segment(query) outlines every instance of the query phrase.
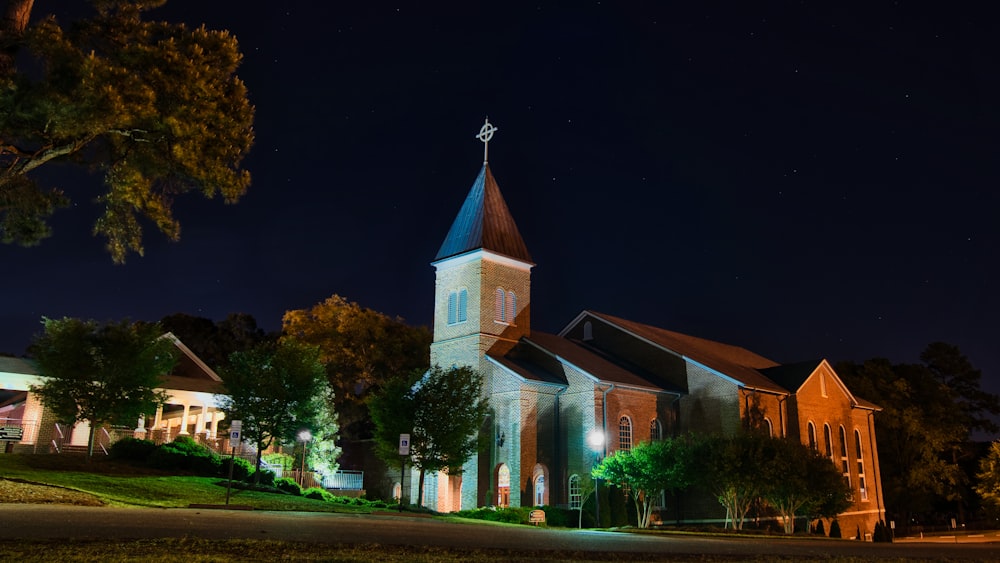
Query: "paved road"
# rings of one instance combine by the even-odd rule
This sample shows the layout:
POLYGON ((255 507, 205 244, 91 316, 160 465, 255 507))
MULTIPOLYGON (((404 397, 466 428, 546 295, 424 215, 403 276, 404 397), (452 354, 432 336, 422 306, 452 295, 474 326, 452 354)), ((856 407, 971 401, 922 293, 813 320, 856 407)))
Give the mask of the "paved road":
POLYGON ((909 543, 879 544, 844 541, 659 536, 604 532, 502 527, 474 523, 458 524, 423 518, 386 515, 355 515, 320 513, 179 509, 152 509, 0 504, 0 539, 107 538, 129 539, 166 537, 249 538, 325 543, 373 543, 407 545, 431 545, 461 548, 485 548, 656 553, 666 555, 696 554, 757 556, 774 555, 825 558, 832 556, 867 558, 894 558, 1000 560, 1000 543, 956 544, 909 543))

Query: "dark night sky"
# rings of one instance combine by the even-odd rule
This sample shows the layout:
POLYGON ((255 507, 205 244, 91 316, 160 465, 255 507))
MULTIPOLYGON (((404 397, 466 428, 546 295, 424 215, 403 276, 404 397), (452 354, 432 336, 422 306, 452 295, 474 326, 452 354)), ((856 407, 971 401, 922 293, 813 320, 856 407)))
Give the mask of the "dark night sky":
MULTIPOLYGON (((250 312, 265 329, 277 330, 285 310, 310 307, 334 293, 417 325, 431 323, 434 272, 430 264, 481 165, 482 144, 474 138, 486 115, 501 129, 490 144, 490 165, 534 258, 532 310, 534 328, 555 333, 585 308, 746 347, 782 363, 817 358, 914 361, 927 343, 940 339, 958 345, 985 374, 987 388, 1000 393, 1000 361, 994 324, 1000 313, 996 287, 1000 164, 1000 30, 989 7, 925 8, 914 3, 867 2, 863 11, 796 4, 588 2, 569 10, 549 5, 433 8, 379 3, 311 3, 173 0, 151 16, 232 30, 246 57, 241 72, 257 109, 255 146, 245 164, 254 176, 249 193, 234 207, 192 195, 176 202, 183 235, 177 244, 147 230, 146 255, 116 267, 89 229, 98 211, 92 203, 94 180, 77 171, 51 172, 77 204, 56 214, 55 236, 32 250, 0 245, 0 351, 21 353, 44 316, 155 320, 177 311, 219 320, 233 312, 250 312)), ((37 0, 34 12, 70 17, 59 2, 37 0)))

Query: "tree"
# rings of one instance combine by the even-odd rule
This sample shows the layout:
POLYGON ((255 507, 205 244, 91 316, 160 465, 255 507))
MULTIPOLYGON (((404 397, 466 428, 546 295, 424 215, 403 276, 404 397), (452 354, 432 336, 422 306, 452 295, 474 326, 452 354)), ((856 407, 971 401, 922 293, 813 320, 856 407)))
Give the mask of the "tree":
POLYGON ((243 439, 254 445, 257 452, 256 466, 259 470, 262 452, 275 441, 282 443, 294 443, 297 433, 302 429, 323 430, 319 423, 333 415, 322 411, 333 401, 325 381, 325 373, 319 359, 319 351, 312 346, 287 339, 278 344, 263 343, 246 352, 236 352, 231 356, 229 365, 221 371, 227 394, 220 402, 220 408, 225 412, 227 420, 241 420, 243 439))
POLYGON ((760 472, 762 479, 761 494, 765 501, 783 517, 785 533, 794 532, 794 523, 797 516, 812 516, 833 517, 850 506, 849 497, 850 491, 839 470, 828 458, 809 447, 785 438, 768 438, 765 444, 760 472))
POLYGON ((482 446, 480 431, 485 421, 488 408, 482 393, 482 377, 470 367, 453 367, 447 370, 435 366, 418 378, 390 380, 381 390, 370 398, 369 405, 376 428, 374 436, 379 454, 388 464, 398 458, 398 438, 400 433, 410 433, 411 464, 420 471, 417 504, 421 506, 425 472, 445 471, 452 476, 461 473, 464 465, 482 446))
POLYGON ((976 492, 980 495, 984 502, 995 511, 1000 510, 1000 440, 992 442, 986 456, 980 459, 977 477, 978 483, 975 488, 976 492))
POLYGON ((961 520, 970 479, 963 465, 970 449, 971 433, 976 430, 994 431, 995 427, 989 417, 1000 412, 1000 399, 980 388, 981 374, 955 346, 932 342, 921 355, 922 364, 893 364, 884 359, 872 359, 861 364, 843 363, 837 366, 837 373, 855 393, 878 404, 883 411, 876 413, 876 430, 884 495, 887 507, 901 514, 898 521, 909 522, 914 514, 934 511, 940 502, 955 502, 961 520))
POLYGON ((347 440, 354 441, 371 438, 373 429, 370 422, 366 399, 390 378, 416 370, 425 371, 429 364, 430 331, 423 327, 409 327, 401 318, 394 318, 351 302, 336 294, 309 309, 287 311, 283 319, 283 333, 288 337, 317 346, 321 349, 321 359, 337 398, 336 408, 340 418, 342 435, 347 440))
POLYGON ((253 316, 245 313, 230 313, 223 321, 216 323, 210 319, 182 313, 176 313, 162 318, 159 322, 163 329, 174 334, 203 361, 217 371, 221 370, 228 362, 230 356, 233 352, 249 350, 259 343, 276 340, 276 336, 268 336, 259 328, 253 316))
POLYGON ((697 474, 697 483, 712 494, 727 511, 727 524, 731 521, 734 529, 742 530, 746 516, 752 506, 760 497, 764 484, 760 469, 764 456, 764 449, 770 438, 757 432, 746 432, 733 436, 711 436, 703 438, 696 444, 697 474))
POLYGON ((69 200, 61 190, 39 186, 33 172, 49 163, 68 162, 96 170, 102 175, 107 190, 96 199, 104 208, 93 233, 107 238, 107 247, 114 262, 123 262, 129 252, 143 253, 141 220, 149 220, 171 240, 179 239, 180 227, 171 210, 174 197, 195 190, 210 198, 220 195, 228 203, 236 202, 246 191, 251 176, 239 166, 253 143, 253 111, 244 83, 234 74, 242 59, 236 39, 227 32, 141 19, 144 12, 162 5, 166 0, 91 0, 97 14, 64 28, 52 15, 29 25, 34 0, 8 0, 6 16, 0 24, 0 240, 32 246, 50 234, 48 218, 69 200), (31 57, 16 57, 23 50, 31 57))
POLYGON ((40 375, 48 378, 44 383, 30 388, 61 422, 74 423, 86 420, 91 424, 87 450, 92 457, 96 430, 104 424, 134 424, 139 417, 155 411, 168 398, 160 388, 163 378, 175 367, 178 351, 171 341, 160 337, 163 332, 157 324, 134 324, 124 321, 102 325, 95 321, 70 318, 47 319, 43 320, 44 332, 35 339, 29 351, 37 361, 40 375))
POLYGON ((692 467, 693 449, 690 441, 683 438, 670 438, 662 440, 639 443, 629 451, 619 450, 604 458, 594 469, 592 473, 593 477, 606 480, 628 491, 635 505, 639 528, 648 528, 654 503, 661 491, 674 492, 687 488, 693 480, 692 467))

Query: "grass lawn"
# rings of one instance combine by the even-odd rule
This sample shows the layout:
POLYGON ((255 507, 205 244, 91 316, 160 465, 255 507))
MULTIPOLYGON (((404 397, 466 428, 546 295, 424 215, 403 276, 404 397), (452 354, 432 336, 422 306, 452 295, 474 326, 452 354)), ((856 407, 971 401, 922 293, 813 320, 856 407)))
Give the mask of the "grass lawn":
MULTIPOLYGON (((146 468, 97 457, 90 461, 79 455, 34 455, 0 454, 0 478, 61 487, 89 494, 112 506, 158 507, 163 508, 187 507, 192 504, 224 504, 226 497, 225 479, 216 477, 180 476, 167 474, 146 468)), ((230 504, 246 505, 261 510, 363 513, 371 512, 372 508, 286 495, 244 490, 233 488, 230 494, 230 504)), ((14 499, 7 502, 18 502, 14 499)))

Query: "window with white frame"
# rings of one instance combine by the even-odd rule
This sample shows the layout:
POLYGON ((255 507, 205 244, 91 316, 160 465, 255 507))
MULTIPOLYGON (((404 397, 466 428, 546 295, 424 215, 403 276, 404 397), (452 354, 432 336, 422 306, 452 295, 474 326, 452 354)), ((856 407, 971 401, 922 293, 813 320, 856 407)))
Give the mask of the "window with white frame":
POLYGON ((582 494, 580 478, 579 474, 572 474, 569 479, 569 493, 570 509, 580 509, 582 506, 582 494))
POLYGON ((817 442, 815 426, 810 420, 807 425, 808 433, 808 445, 810 449, 817 450, 817 442))
POLYGON ((467 289, 463 288, 458 290, 449 292, 447 306, 447 324, 452 325, 467 321, 467 313, 468 293, 467 289))
POLYGON ((495 291, 495 322, 505 322, 505 317, 506 295, 504 290, 498 287, 495 291))
POLYGON ((765 417, 764 420, 768 437, 772 437, 774 436, 773 431, 773 426, 771 420, 767 417, 765 417))
POLYGON ((662 430, 662 426, 657 418, 653 418, 650 422, 650 441, 657 441, 662 440, 663 436, 662 430))
POLYGON ((622 416, 619 421, 619 450, 624 451, 630 451, 632 446, 632 423, 629 417, 625 416, 622 416))
POLYGON ((517 310, 516 295, 514 291, 508 289, 507 296, 507 301, 505 309, 505 321, 510 324, 514 324, 517 310))
POLYGON ((839 452, 841 461, 841 469, 843 475, 849 490, 851 487, 851 482, 849 470, 848 453, 846 434, 844 427, 840 425, 839 430, 839 442, 840 448, 839 452))
POLYGON ((862 447, 861 436, 860 432, 855 428, 854 435, 856 446, 857 468, 858 476, 860 497, 862 501, 868 501, 868 495, 866 487, 866 481, 862 447))
POLYGON ((832 437, 832 433, 829 424, 824 423, 824 453, 827 457, 832 459, 833 455, 832 437))

